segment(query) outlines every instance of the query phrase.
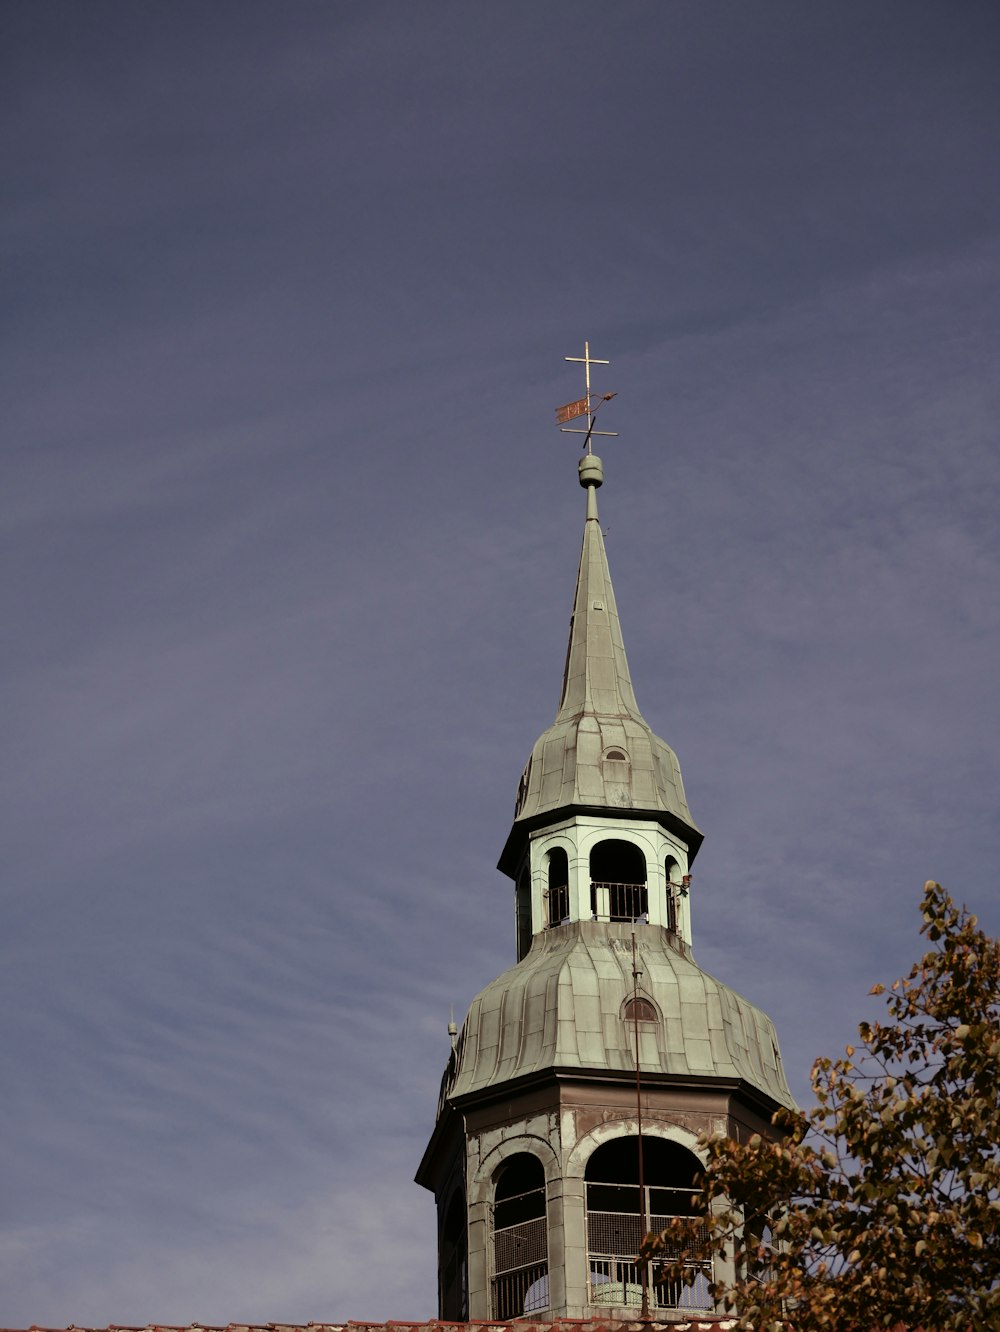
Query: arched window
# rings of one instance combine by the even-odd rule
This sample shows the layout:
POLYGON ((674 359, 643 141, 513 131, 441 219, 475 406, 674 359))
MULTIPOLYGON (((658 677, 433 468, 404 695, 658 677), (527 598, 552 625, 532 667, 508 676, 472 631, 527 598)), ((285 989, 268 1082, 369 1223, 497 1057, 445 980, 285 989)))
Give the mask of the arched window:
POLYGON ((674 933, 679 933, 680 910, 679 899, 681 887, 681 873, 677 860, 668 856, 665 862, 666 896, 667 915, 666 920, 667 928, 674 933))
POLYGON ((635 1022, 655 1023, 658 1019, 656 1009, 651 1001, 643 997, 638 997, 628 1000, 623 1009, 623 1016, 626 1023, 631 1024, 635 1022))
POLYGON ((597 844, 590 853, 591 911, 595 920, 632 921, 648 917, 647 874, 645 858, 639 848, 629 842, 618 839, 607 839, 597 844))
POLYGON ((608 749, 603 756, 601 765, 602 769, 602 775, 606 783, 627 786, 631 779, 630 763, 627 753, 618 747, 608 749))
POLYGON ((568 861, 567 852, 561 848, 556 848, 548 852, 547 922, 550 927, 559 925, 569 919, 568 861))
POLYGON ((452 1197, 446 1212, 441 1234, 440 1255, 440 1278, 441 1284, 440 1301, 441 1315, 444 1320, 464 1321, 468 1318, 467 1248, 467 1224, 465 1198, 459 1189, 452 1197))
POLYGON ((618 808, 629 808, 633 807, 631 771, 631 766, 627 753, 619 748, 612 748, 605 751, 602 757, 600 767, 604 790, 605 803, 618 808))
POLYGON ((491 1288, 491 1317, 496 1320, 505 1320, 549 1308, 546 1206, 544 1171, 540 1161, 529 1153, 520 1153, 509 1158, 500 1166, 494 1179, 494 1194, 492 1211, 493 1269, 491 1288))
MULTIPOLYGON (((588 1161, 585 1174, 588 1248, 589 1302, 596 1306, 637 1307, 641 1305, 641 1275, 634 1260, 647 1230, 662 1230, 670 1217, 695 1215, 697 1208, 700 1164, 695 1155, 679 1144, 645 1134, 642 1139, 644 1188, 639 1187, 639 1137, 634 1135, 614 1139, 595 1150, 588 1161)), ((679 1283, 652 1283, 649 1290, 650 1307, 660 1309, 712 1309, 708 1286, 712 1276, 711 1264, 692 1264, 690 1281, 679 1283)))

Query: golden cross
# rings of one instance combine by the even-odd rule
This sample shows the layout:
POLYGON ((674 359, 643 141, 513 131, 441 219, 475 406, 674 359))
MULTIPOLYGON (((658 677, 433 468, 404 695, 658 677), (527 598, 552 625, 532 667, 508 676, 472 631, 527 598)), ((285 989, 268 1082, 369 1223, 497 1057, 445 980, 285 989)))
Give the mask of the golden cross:
MULTIPOLYGON (((566 362, 581 363, 585 366, 585 398, 557 410, 557 421, 572 419, 572 416, 560 414, 576 408, 582 409, 571 413, 576 416, 588 415, 588 430, 561 426, 562 433, 570 433, 585 434, 586 451, 592 454, 592 439, 594 435, 606 437, 617 437, 618 432, 595 431, 596 413, 592 407, 590 369, 592 365, 609 365, 609 361, 591 357, 589 351, 589 341, 584 342, 584 357, 565 357, 566 362)), ((610 400, 615 394, 602 395, 602 401, 610 400)))

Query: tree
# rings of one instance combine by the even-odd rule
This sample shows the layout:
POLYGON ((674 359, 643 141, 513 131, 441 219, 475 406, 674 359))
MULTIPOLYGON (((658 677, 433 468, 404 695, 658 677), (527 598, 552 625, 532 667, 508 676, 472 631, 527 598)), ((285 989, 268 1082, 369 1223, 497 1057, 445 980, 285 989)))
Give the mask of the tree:
POLYGON ((805 1114, 778 1110, 775 1141, 755 1135, 742 1143, 720 1137, 703 1140, 705 1215, 697 1222, 674 1221, 661 1235, 648 1237, 641 1256, 659 1270, 655 1279, 682 1282, 692 1259, 736 1254, 737 1282, 714 1284, 713 1297, 745 1327, 758 1331, 922 1327, 937 1331, 1000 1328, 1000 1100, 1000 942, 987 936, 964 908, 958 909, 938 883, 927 882, 922 900, 922 931, 933 945, 906 977, 870 993, 885 996, 889 1020, 859 1025, 860 1049, 848 1045, 843 1059, 817 1059, 810 1078, 817 1105, 805 1114))

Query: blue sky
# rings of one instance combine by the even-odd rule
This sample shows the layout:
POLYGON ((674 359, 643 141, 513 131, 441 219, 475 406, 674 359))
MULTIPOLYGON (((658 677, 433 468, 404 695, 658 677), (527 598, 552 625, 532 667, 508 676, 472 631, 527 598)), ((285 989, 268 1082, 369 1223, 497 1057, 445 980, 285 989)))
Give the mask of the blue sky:
POLYGON ((9 1325, 424 1317, 434 1313, 433 1202, 411 1180, 432 1123, 449 1015, 513 960, 512 886, 494 870, 529 747, 555 714, 583 516, 573 442, 553 428, 553 407, 577 395, 581 343, 613 361, 597 385, 613 391, 601 508, 633 679, 644 715, 678 752, 694 816, 706 834, 692 894, 697 960, 771 1013, 800 1100, 813 1056, 837 1052, 875 1005, 867 988, 902 972, 919 951, 917 904, 924 879, 939 878, 997 931, 998 822, 1000 180, 996 168, 1000 15, 993 3, 569 3, 54 3, 4 7, 4 554, 2 951, 0 1321, 9 1325))

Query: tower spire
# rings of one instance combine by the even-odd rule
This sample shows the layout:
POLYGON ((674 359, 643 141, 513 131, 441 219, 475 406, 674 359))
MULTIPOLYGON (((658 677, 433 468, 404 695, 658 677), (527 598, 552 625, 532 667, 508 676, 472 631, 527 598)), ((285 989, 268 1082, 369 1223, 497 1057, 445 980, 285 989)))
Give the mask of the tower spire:
POLYGON ((645 725, 637 704, 631 680, 597 506, 597 488, 603 483, 603 464, 597 455, 585 454, 579 461, 580 484, 587 490, 587 509, 580 563, 577 578, 557 723, 587 714, 631 719, 645 725))
POLYGON ((587 494, 586 520, 557 722, 589 713, 632 718, 642 723, 630 677, 598 513, 597 490, 603 483, 603 462, 592 449, 593 436, 617 437, 617 432, 595 432, 596 408, 617 395, 604 393, 595 407, 591 381, 591 365, 610 365, 610 361, 590 357, 589 341, 584 342, 584 357, 565 357, 565 361, 584 364, 585 397, 557 409, 557 422, 584 415, 589 419, 587 431, 561 426, 563 433, 585 433, 585 451, 578 463, 579 482, 587 494))
MULTIPOLYGON (((692 861, 703 838, 689 811, 676 755, 653 731, 640 712, 634 692, 598 513, 597 490, 603 483, 603 462, 589 450, 578 460, 579 483, 587 492, 586 517, 558 709, 555 721, 537 740, 519 783, 513 827, 498 866, 510 874, 521 853, 525 837, 536 820, 574 810, 632 812, 632 817, 649 816, 684 839, 692 861)), ((594 434, 612 435, 595 431, 590 365, 609 363, 592 359, 586 342, 584 358, 565 358, 585 365, 586 396, 557 410, 557 422, 588 416, 589 429, 569 432, 586 435, 588 448, 594 434)), ((603 394, 602 402, 616 395, 603 394)))
POLYGON ((514 821, 498 867, 513 880, 517 963, 478 993, 454 1042, 441 1086, 437 1122, 416 1177, 435 1193, 438 1211, 440 1316, 444 1320, 501 1322, 541 1314, 543 1321, 685 1319, 713 1311, 713 1264, 693 1265, 683 1284, 651 1284, 634 1260, 647 1229, 660 1230, 668 1216, 687 1214, 698 1189, 700 1134, 769 1135, 776 1106, 793 1106, 767 1015, 698 967, 692 954, 689 868, 702 840, 688 810, 676 756, 643 719, 635 700, 596 507, 604 468, 590 447, 594 423, 589 348, 585 343, 586 396, 559 409, 557 420, 589 419, 578 477, 588 496, 559 712, 533 748, 519 785, 514 821))

